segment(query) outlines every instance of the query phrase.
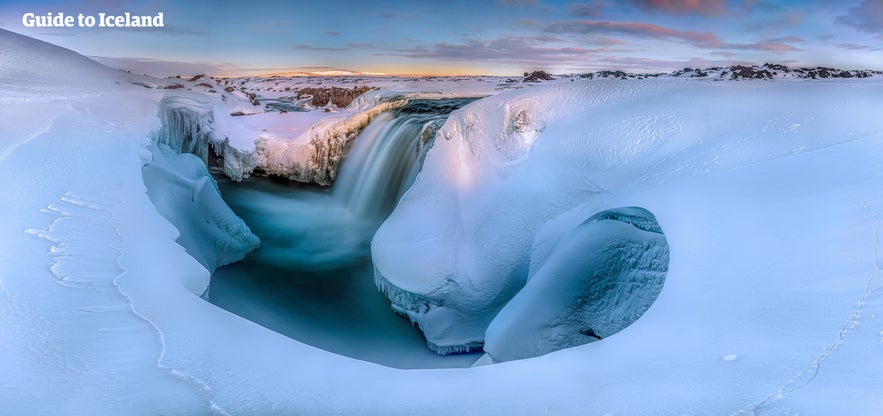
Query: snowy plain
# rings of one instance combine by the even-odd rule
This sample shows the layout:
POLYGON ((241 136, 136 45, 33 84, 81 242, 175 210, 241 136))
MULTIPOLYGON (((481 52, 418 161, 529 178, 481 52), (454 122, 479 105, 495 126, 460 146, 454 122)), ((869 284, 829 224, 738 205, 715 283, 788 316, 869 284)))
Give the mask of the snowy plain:
POLYGON ((465 369, 401 370, 347 358, 297 342, 202 300, 212 268, 243 255, 256 243, 220 200, 195 156, 151 151, 151 133, 160 130, 159 106, 166 92, 131 84, 145 79, 105 68, 75 53, 5 31, 0 33, 0 152, 0 414, 566 414, 595 415, 718 414, 878 414, 883 404, 883 307, 879 231, 883 201, 883 165, 879 158, 883 136, 883 83, 879 78, 858 80, 713 82, 697 80, 583 80, 551 83, 498 94, 460 109, 450 117, 415 183, 373 241, 375 264, 382 274, 416 291, 432 291, 434 282, 408 273, 472 280, 483 269, 495 276, 515 258, 540 261, 566 232, 600 210, 637 205, 653 213, 669 244, 670 258, 664 286, 652 306, 633 324, 605 340, 533 358, 465 369), (206 213, 210 226, 197 228, 186 218, 165 211, 148 194, 151 186, 143 168, 154 163, 168 168, 154 186, 179 188, 169 205, 206 213), (183 249, 184 235, 213 242, 224 256, 207 256, 183 249), (524 122, 509 130, 515 110, 524 110, 524 122), (453 255, 412 255, 411 250, 453 255))

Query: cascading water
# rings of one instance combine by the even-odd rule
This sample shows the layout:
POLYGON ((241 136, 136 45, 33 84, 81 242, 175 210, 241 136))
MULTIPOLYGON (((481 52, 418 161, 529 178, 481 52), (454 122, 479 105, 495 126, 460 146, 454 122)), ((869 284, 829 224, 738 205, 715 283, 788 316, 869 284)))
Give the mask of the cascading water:
POLYGON ((354 141, 331 190, 266 178, 249 178, 237 183, 219 176, 218 181, 224 199, 262 241, 262 247, 240 262, 218 269, 212 277, 210 302, 264 326, 305 343, 347 356, 401 368, 454 367, 468 366, 478 358, 474 355, 441 357, 430 351, 418 330, 392 312, 388 301, 374 286, 369 244, 377 228, 393 209, 399 198, 415 180, 435 133, 451 111, 464 105, 473 99, 448 99, 444 100, 416 100, 394 112, 383 113, 375 118, 354 141))
POLYGON ((422 161, 434 135, 452 110, 468 103, 471 99, 448 99, 444 100, 417 100, 393 113, 384 113, 377 117, 356 139, 343 165, 333 189, 334 197, 359 218, 381 221, 391 212, 399 198, 411 185, 419 172, 422 161))

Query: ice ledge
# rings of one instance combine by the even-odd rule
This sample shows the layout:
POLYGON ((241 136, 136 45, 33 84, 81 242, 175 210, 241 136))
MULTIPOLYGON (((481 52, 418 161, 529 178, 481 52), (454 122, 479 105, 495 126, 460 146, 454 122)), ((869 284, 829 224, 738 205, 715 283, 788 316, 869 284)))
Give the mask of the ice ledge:
POLYGON ((390 97, 365 110, 356 113, 342 120, 335 118, 319 121, 293 141, 269 135, 262 135, 255 140, 256 168, 266 173, 290 179, 295 181, 330 186, 336 178, 340 165, 341 159, 350 143, 375 117, 384 112, 394 110, 407 104, 409 100, 403 97, 390 97))
POLYGON ((350 143, 373 118, 384 112, 394 110, 407 104, 410 99, 401 95, 385 96, 372 106, 344 118, 336 117, 321 119, 294 138, 269 132, 256 132, 239 129, 232 133, 221 133, 217 127, 218 122, 224 125, 240 124, 219 107, 223 104, 207 100, 198 99, 195 95, 169 95, 161 100, 159 110, 162 126, 154 135, 154 140, 179 153, 191 153, 199 157, 207 166, 220 165, 227 176, 236 181, 246 178, 258 171, 300 182, 330 186, 336 178, 342 157, 350 143), (247 138, 235 137, 237 145, 232 145, 230 134, 252 136, 247 138))
POLYGON ((429 322, 422 317, 434 312, 438 313, 444 305, 442 301, 404 290, 394 285, 385 278, 375 266, 374 271, 374 282, 379 291, 390 299, 392 310, 410 320, 412 324, 418 327, 426 338, 427 347, 435 353, 442 355, 471 352, 481 350, 484 344, 483 340, 465 340, 461 343, 451 344, 441 344, 432 338, 432 333, 428 334, 419 326, 417 322, 429 322))

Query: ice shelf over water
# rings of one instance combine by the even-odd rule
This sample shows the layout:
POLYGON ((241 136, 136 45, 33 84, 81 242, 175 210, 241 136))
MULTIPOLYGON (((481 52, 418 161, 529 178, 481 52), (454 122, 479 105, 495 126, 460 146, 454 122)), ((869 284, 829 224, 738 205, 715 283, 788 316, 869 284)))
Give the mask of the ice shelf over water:
MULTIPOLYGON (((572 231, 595 213, 618 207, 641 206, 654 215, 669 245, 669 264, 663 289, 639 320, 603 340, 527 359, 456 370, 397 370, 312 348, 212 305, 200 297, 209 281, 209 270, 176 241, 200 232, 165 218, 148 196, 143 167, 151 162, 151 132, 160 131, 160 103, 168 90, 132 85, 165 82, 112 71, 70 51, 0 30, 0 116, 0 129, 0 413, 20 415, 54 414, 341 414, 430 415, 465 414, 647 415, 670 414, 878 414, 883 405, 883 303, 879 235, 883 191, 881 82, 878 78, 720 82, 675 79, 554 81, 485 98, 452 113, 427 157, 422 171, 374 240, 373 250, 378 272, 393 286, 435 306, 421 327, 442 346, 481 341, 493 314, 525 283, 532 263, 550 265, 572 231)), ((197 198, 212 187, 193 183, 189 189, 197 198)))

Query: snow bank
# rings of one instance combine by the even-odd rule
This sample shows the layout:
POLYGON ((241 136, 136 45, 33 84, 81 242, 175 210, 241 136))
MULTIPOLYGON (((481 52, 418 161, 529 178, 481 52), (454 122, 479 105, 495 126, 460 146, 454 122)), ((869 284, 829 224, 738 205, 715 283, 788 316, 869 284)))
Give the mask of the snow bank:
POLYGON ((641 208, 630 207, 603 211, 592 216, 563 237, 549 258, 532 263, 526 285, 494 318, 486 332, 484 350, 495 362, 528 358, 606 338, 636 321, 651 305, 662 288, 669 257, 668 246, 660 228, 652 214, 641 208))
POLYGON ((178 153, 161 144, 150 147, 152 157, 143 170, 143 176, 148 195, 159 213, 173 224, 181 233, 178 242, 209 271, 214 271, 218 267, 240 260, 247 254, 258 247, 260 242, 245 223, 230 209, 221 197, 216 183, 209 173, 204 162, 188 153, 178 153))
MULTIPOLYGON (((542 226, 579 205, 582 218, 611 207, 609 200, 616 198, 616 206, 635 204, 630 195, 690 176, 740 167, 821 149, 872 134, 880 129, 863 121, 878 104, 863 90, 869 83, 717 83, 668 80, 599 80, 546 84, 485 98, 453 113, 441 131, 417 181, 374 237, 372 248, 378 286, 390 297, 394 309, 404 313, 424 331, 431 347, 442 354, 481 346, 489 322, 525 283, 533 250, 550 250, 551 244, 533 244, 542 226)), ((561 237, 566 231, 561 227, 543 232, 561 237)), ((580 222, 569 222, 570 230, 580 222)))
MULTIPOLYGON (((607 102, 633 98, 642 90, 624 83, 596 82, 560 83, 500 94, 483 99, 454 112, 443 127, 415 185, 405 194, 394 212, 378 231, 372 243, 372 254, 376 268, 375 279, 378 285, 393 301, 394 309, 404 313, 423 330, 431 348, 442 354, 480 348, 489 321, 523 285, 527 276, 532 238, 543 222, 571 208, 590 195, 605 191, 600 186, 584 181, 576 166, 547 166, 533 163, 528 157, 549 123, 576 111, 586 112, 607 102)), ((660 86, 648 83, 651 90, 660 86)))

